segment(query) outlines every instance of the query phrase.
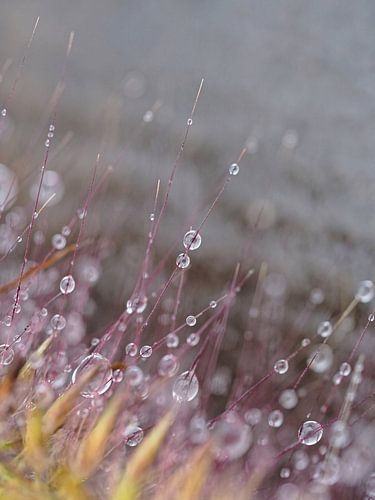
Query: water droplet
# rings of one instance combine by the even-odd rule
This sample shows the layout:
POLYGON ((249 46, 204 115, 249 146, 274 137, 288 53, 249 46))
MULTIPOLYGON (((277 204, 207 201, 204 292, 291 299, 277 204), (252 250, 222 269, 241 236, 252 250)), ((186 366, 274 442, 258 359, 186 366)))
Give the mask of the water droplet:
POLYGON ((287 149, 292 150, 296 148, 298 144, 298 136, 296 131, 294 130, 287 130, 284 135, 282 139, 282 146, 287 149))
POLYGON ((314 445, 321 440, 323 433, 322 425, 315 421, 305 421, 300 427, 298 431, 298 439, 301 443, 309 446, 314 445))
MULTIPOLYGON (((40 204, 45 204, 49 199, 49 206, 53 206, 60 202, 64 194, 65 188, 60 176, 58 173, 52 170, 45 170, 41 187, 40 194, 39 198, 40 204), (54 194, 53 198, 50 197, 54 194)), ((30 190, 30 195, 35 202, 38 192, 39 188, 39 180, 37 180, 32 186, 30 190)))
POLYGON ((144 375, 142 369, 135 365, 131 365, 133 366, 128 367, 125 372, 125 377, 130 386, 135 387, 139 386, 143 381, 144 379, 144 375))
POLYGON ((165 354, 160 360, 158 364, 158 372, 160 376, 165 377, 171 377, 175 375, 178 369, 179 364, 177 358, 172 354, 165 354))
POLYGON ((230 165, 229 170, 229 174, 232 176, 234 176, 238 174, 239 172, 239 165, 236 163, 234 163, 230 165))
POLYGON ((50 323, 52 328, 55 330, 60 331, 64 329, 66 325, 66 320, 64 316, 60 314, 55 314, 51 319, 50 323))
POLYGON ((75 288, 75 281, 72 275, 66 275, 61 279, 60 284, 60 290, 62 294, 69 294, 73 292, 75 288))
POLYGON ((190 257, 185 253, 181 253, 177 256, 176 261, 176 266, 181 269, 185 269, 186 268, 190 265, 190 257))
POLYGON ((244 418, 247 423, 251 425, 256 425, 260 422, 262 417, 262 413, 260 409, 256 408, 252 408, 245 412, 244 418))
POLYGON ((371 301, 373 299, 374 295, 374 286, 373 282, 369 280, 365 280, 360 283, 355 297, 359 302, 363 303, 367 303, 371 301))
POLYGON ((198 249, 201 245, 202 239, 200 234, 196 231, 192 229, 191 229, 184 235, 183 240, 183 244, 185 248, 193 251, 194 250, 198 249))
POLYGON ((326 344, 322 344, 312 348, 310 356, 308 358, 307 363, 312 371, 318 373, 322 373, 326 371, 332 365, 333 359, 333 355, 331 347, 326 344))
POLYGON ((320 305, 324 300, 324 294, 322 290, 318 288, 316 288, 311 291, 309 299, 312 304, 316 305, 320 305))
POLYGON ((71 230, 69 226, 63 226, 61 232, 61 233, 64 237, 68 237, 71 233, 71 230))
POLYGON ((307 347, 311 343, 310 339, 306 338, 304 338, 303 340, 302 338, 301 345, 303 347, 307 347))
POLYGON ((72 383, 74 384, 81 375, 96 367, 97 371, 81 393, 81 396, 88 398, 94 398, 95 396, 102 395, 112 386, 112 371, 108 359, 98 353, 93 353, 84 358, 73 372, 72 377, 72 383))
POLYGON ((12 348, 7 344, 1 344, 0 347, 0 366, 6 366, 12 363, 12 362, 14 358, 14 352, 12 348))
POLYGON ((197 321, 195 316, 191 315, 190 315, 186 317, 186 324, 191 327, 195 326, 197 321))
POLYGON ((60 234, 54 234, 52 238, 52 245, 55 249, 60 250, 66 247, 66 238, 60 234))
POLYGON ((211 302, 210 300, 209 307, 213 309, 217 307, 217 302, 214 300, 212 300, 211 302))
POLYGON ((194 444, 199 445, 197 444, 202 444, 206 442, 209 436, 206 419, 198 415, 194 415, 191 420, 189 425, 190 437, 190 441, 194 444))
POLYGON ((187 344, 193 347, 195 346, 199 343, 200 339, 200 335, 199 335, 196 333, 192 333, 187 337, 186 342, 187 344))
POLYGON ((274 365, 274 371, 279 374, 284 374, 288 371, 289 365, 287 360, 285 359, 279 359, 274 365))
POLYGON ((350 440, 350 434, 348 426, 346 423, 340 420, 335 421, 330 428, 330 444, 335 447, 340 449, 345 448, 349 444, 350 440))
POLYGON ((370 322, 374 322, 375 318, 375 315, 371 313, 370 313, 368 317, 368 321, 370 322))
POLYGON ((192 125, 193 121, 190 117, 187 121, 187 125, 190 126, 192 125))
POLYGON ((280 477, 283 479, 289 478, 291 473, 291 472, 290 468, 286 467, 283 467, 280 471, 280 477))
POLYGON ((295 408, 298 402, 298 397, 296 391, 293 389, 287 389, 283 391, 282 391, 279 398, 279 402, 281 406, 285 409, 291 409, 295 408))
POLYGON ((144 435, 143 429, 139 427, 134 425, 128 425, 125 429, 123 433, 124 439, 125 437, 125 442, 127 446, 134 447, 141 443, 143 439, 144 435))
POLYGON ((185 371, 177 377, 173 386, 173 398, 179 403, 188 401, 192 401, 197 395, 199 391, 199 383, 197 378, 194 372, 189 371, 185 371))
POLYGON ((154 114, 152 110, 147 110, 149 111, 146 111, 143 117, 143 121, 146 123, 148 123, 152 122, 153 118, 154 118, 154 114))
POLYGON ((177 348, 179 344, 179 340, 178 336, 174 333, 171 333, 167 335, 166 339, 166 343, 168 348, 177 348))
POLYGON ((76 212, 77 213, 77 217, 81 220, 83 220, 87 215, 87 210, 84 208, 78 208, 76 212))
POLYGON ((135 312, 139 314, 143 313, 147 306, 148 300, 146 296, 147 295, 141 294, 140 295, 136 295, 127 301, 126 308, 126 312, 130 315, 134 313, 135 312))
POLYGON ((328 321, 323 321, 318 325, 317 334, 322 337, 325 338, 329 337, 332 334, 333 330, 331 323, 328 321))
POLYGON ((215 440, 217 443, 217 459, 222 460, 227 460, 231 461, 236 460, 244 455, 250 447, 253 441, 252 431, 250 427, 237 419, 231 420, 221 420, 215 425, 213 433, 215 440))
POLYGON ((148 345, 145 345, 140 348, 140 356, 145 359, 150 357, 152 354, 152 347, 148 345))
POLYGON ((132 343, 128 343, 125 349, 126 354, 131 357, 135 357, 137 355, 138 349, 137 345, 135 343, 131 342, 132 343))
POLYGON ((340 374, 345 377, 349 376, 351 372, 351 365, 347 362, 343 362, 340 367, 340 374))
POLYGON ((113 382, 118 383, 119 383, 123 380, 124 374, 123 376, 123 371, 119 369, 117 369, 113 371, 113 375, 112 376, 113 382))
POLYGON ((279 428, 283 423, 284 419, 283 415, 281 411, 276 409, 276 410, 271 411, 268 417, 268 425, 271 427, 275 428, 279 428))
POLYGON ((4 107, 1 111, 1 115, 2 117, 6 117, 7 113, 7 109, 5 108, 4 107))
POLYGON ((338 457, 332 454, 331 454, 318 464, 314 473, 313 477, 318 483, 331 486, 337 482, 339 478, 340 467, 338 457))
POLYGON ((151 222, 153 222, 155 219, 155 214, 153 213, 151 213, 149 217, 151 222))
POLYGON ((100 340, 99 338, 95 337, 94 336, 91 340, 91 346, 95 347, 96 346, 99 344, 100 340))

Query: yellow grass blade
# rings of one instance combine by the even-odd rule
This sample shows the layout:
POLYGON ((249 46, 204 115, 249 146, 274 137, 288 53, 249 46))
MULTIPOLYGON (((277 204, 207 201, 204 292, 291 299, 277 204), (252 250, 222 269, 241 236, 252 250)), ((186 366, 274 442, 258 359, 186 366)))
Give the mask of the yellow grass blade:
POLYGON ((100 463, 105 453, 107 443, 116 422, 117 417, 122 407, 123 396, 123 392, 118 392, 113 399, 109 402, 107 407, 103 412, 95 426, 87 436, 83 440, 78 450, 77 459, 76 457, 74 471, 81 477, 88 477, 94 472, 100 463))
POLYGON ((42 417, 41 412, 37 409, 33 409, 28 414, 26 421, 26 430, 24 442, 24 456, 27 464, 40 474, 45 469, 48 463, 48 459, 44 445, 44 438, 42 430, 42 417))
POLYGON ((86 385, 95 375, 99 368, 98 366, 89 369, 81 375, 81 377, 52 404, 43 417, 42 421, 43 429, 45 436, 50 436, 59 428, 63 425, 69 413, 73 408, 76 403, 80 393, 86 385))
POLYGON ((173 421, 172 413, 167 413, 158 423, 131 457, 124 474, 113 495, 111 500, 135 500, 138 496, 140 486, 145 473, 153 462, 163 440, 173 421))

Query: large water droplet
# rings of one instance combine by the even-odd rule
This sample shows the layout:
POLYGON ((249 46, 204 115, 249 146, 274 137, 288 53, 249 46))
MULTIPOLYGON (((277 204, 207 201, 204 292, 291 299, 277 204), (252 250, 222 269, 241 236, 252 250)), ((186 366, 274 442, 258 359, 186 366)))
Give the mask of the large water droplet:
POLYGON ((298 439, 301 443, 309 446, 314 445, 321 440, 323 433, 322 425, 315 421, 305 421, 300 427, 298 431, 298 439))
POLYGON ((197 378, 194 372, 188 371, 181 373, 175 381, 173 388, 173 396, 175 400, 179 402, 192 401, 197 395, 199 391, 199 383, 197 378))
POLYGON ((112 371, 108 359, 97 352, 85 357, 74 371, 72 375, 72 383, 74 384, 80 375, 96 367, 97 371, 96 373, 81 393, 82 396, 86 398, 94 398, 95 396, 104 394, 111 387, 112 381, 112 371))

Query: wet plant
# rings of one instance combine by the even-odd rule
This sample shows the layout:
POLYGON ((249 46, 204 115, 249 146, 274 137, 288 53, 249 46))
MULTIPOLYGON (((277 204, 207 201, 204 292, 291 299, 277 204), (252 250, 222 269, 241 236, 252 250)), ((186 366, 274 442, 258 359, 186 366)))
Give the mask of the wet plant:
MULTIPOLYGON (((48 213, 52 206, 66 203, 64 178, 50 163, 57 151, 69 144, 62 130, 59 143, 59 102, 66 79, 65 63, 43 135, 35 144, 43 154, 41 166, 21 173, 1 163, 0 167, 0 497, 5 499, 106 498, 115 500, 140 498, 171 499, 287 499, 375 498, 374 429, 374 368, 371 356, 374 315, 368 308, 375 294, 372 280, 361 281, 354 296, 339 313, 326 311, 323 289, 307 290, 303 310, 287 328, 282 320, 288 290, 282 275, 244 257, 239 263, 235 257, 231 275, 195 309, 191 307, 189 274, 199 260, 210 218, 233 182, 240 181, 242 165, 246 164, 246 147, 234 155, 233 163, 222 167, 222 177, 207 206, 177 235, 167 254, 159 255, 154 251, 169 209, 169 202, 202 92, 203 80, 199 85, 177 155, 166 182, 157 179, 143 217, 148 226, 145 241, 138 245, 142 258, 130 293, 105 314, 112 319, 103 326, 97 323, 95 291, 104 277, 105 262, 111 259, 119 269, 123 264, 115 252, 112 230, 94 231, 98 197, 108 196, 106 182, 122 160, 122 150, 115 161, 107 162, 103 151, 95 152, 91 176, 79 205, 71 209, 71 216, 55 235, 48 232, 48 213)), ((0 133, 6 132, 17 87, 37 23, 16 77, 4 100, 0 121, 0 133)), ((143 123, 151 123, 155 109, 145 113, 143 123)), ((69 36, 67 60, 74 40, 69 36)), ((221 259, 219 248, 211 258, 221 259)))

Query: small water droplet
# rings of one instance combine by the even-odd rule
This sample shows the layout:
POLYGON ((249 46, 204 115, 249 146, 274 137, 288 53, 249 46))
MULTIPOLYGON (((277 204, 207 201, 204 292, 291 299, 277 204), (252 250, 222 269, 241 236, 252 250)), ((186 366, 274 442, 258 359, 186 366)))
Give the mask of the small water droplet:
POLYGON ((185 269, 189 266, 190 262, 190 257, 185 253, 181 253, 177 256, 176 261, 176 266, 181 269, 185 269))
POLYGON ((145 359, 149 358, 152 354, 152 347, 148 345, 145 345, 140 348, 140 356, 144 359, 145 359))
POLYGON ((149 111, 146 111, 143 117, 143 121, 146 123, 148 123, 152 122, 153 118, 154 118, 154 114, 152 110, 147 110, 149 111))
POLYGON ((373 282, 369 280, 365 280, 360 283, 355 297, 359 302, 363 303, 367 303, 371 301, 373 299, 374 295, 374 286, 373 282))
POLYGON ((137 345, 135 343, 131 342, 126 345, 125 351, 127 355, 131 357, 135 357, 137 355, 138 349, 137 345))
POLYGON ((127 382, 128 382, 130 386, 135 387, 139 386, 143 381, 144 379, 144 375, 142 369, 135 365, 132 366, 128 367, 125 372, 125 378, 127 382))
POLYGON ((315 421, 307 421, 303 423, 300 427, 298 431, 298 439, 301 443, 309 446, 314 445, 321 440, 323 434, 323 430, 321 424, 315 421))
POLYGON ((54 234, 52 238, 52 245, 55 249, 60 250, 66 247, 66 238, 60 234, 54 234))
POLYGON ((11 364, 14 358, 14 350, 7 344, 1 344, 0 347, 0 366, 6 366, 11 364))
POLYGON ((174 348, 178 347, 179 343, 179 339, 177 335, 173 333, 171 333, 167 335, 166 339, 166 343, 168 348, 174 348))
POLYGON ((329 337, 332 334, 333 330, 331 323, 328 321, 323 321, 318 325, 317 334, 322 337, 325 338, 329 337))
POLYGON ((190 315, 186 317, 186 321, 185 319, 187 325, 191 327, 195 326, 197 321, 195 316, 191 315, 190 315))
POLYGON ((179 365, 177 358, 172 354, 165 354, 160 360, 158 366, 158 372, 160 376, 167 377, 171 377, 175 375, 178 369, 178 365, 179 365))
POLYGON ((185 248, 192 251, 198 249, 201 245, 202 239, 200 234, 196 231, 192 229, 185 233, 185 234, 183 238, 183 244, 185 248))
POLYGON ((239 172, 239 165, 236 163, 234 163, 230 165, 229 170, 229 174, 232 176, 236 176, 239 172))
POLYGON ((281 359, 277 361, 276 362, 274 365, 274 371, 279 374, 284 374, 288 371, 289 365, 288 361, 285 359, 281 359))
POLYGON ((349 376, 351 372, 351 365, 347 362, 343 362, 340 367, 340 374, 345 377, 349 376))
POLYGON ((127 446, 134 447, 141 443, 143 439, 144 434, 143 429, 139 427, 134 425, 128 425, 125 429, 123 433, 124 439, 125 437, 125 442, 127 446))
POLYGON ((279 402, 281 406, 285 409, 289 410, 295 408, 298 402, 298 397, 296 391, 293 389, 287 389, 283 391, 282 391, 279 398, 279 402))
POLYGON ((279 410, 276 409, 276 410, 271 411, 268 417, 268 424, 269 426, 274 428, 278 428, 282 425, 284 420, 283 413, 279 410))
POLYGON ((66 325, 66 320, 64 316, 60 314, 55 314, 51 319, 50 323, 52 328, 55 330, 60 331, 64 329, 66 325))
POLYGON ((60 289, 61 293, 65 295, 73 292, 75 288, 75 281, 72 275, 66 275, 61 279, 60 284, 60 289))
POLYGON ((200 339, 200 335, 199 335, 196 333, 192 333, 187 337, 186 342, 187 344, 193 347, 195 346, 199 343, 200 339))

